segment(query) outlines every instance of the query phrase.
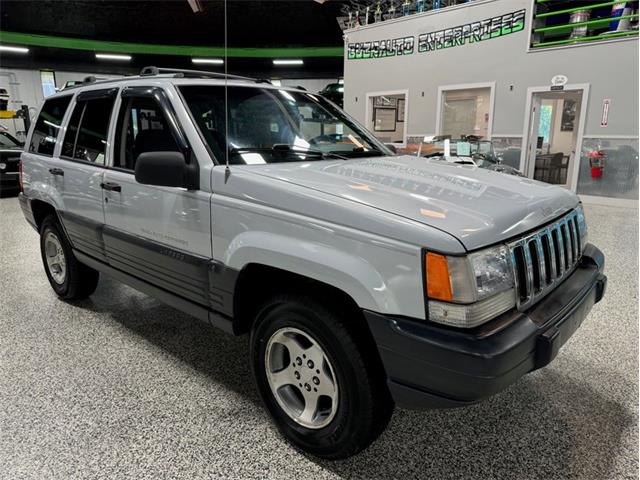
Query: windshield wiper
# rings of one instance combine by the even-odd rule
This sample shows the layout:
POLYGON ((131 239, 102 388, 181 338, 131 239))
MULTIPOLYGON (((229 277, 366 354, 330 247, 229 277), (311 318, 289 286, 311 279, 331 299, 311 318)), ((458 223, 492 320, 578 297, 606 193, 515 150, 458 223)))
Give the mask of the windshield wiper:
POLYGON ((348 158, 344 156, 331 152, 326 152, 321 150, 302 147, 296 145, 282 144, 275 144, 271 147, 250 147, 234 148, 229 151, 233 154, 237 153, 258 152, 285 153, 318 154, 322 159, 329 157, 332 158, 337 158, 343 160, 348 160, 348 158))

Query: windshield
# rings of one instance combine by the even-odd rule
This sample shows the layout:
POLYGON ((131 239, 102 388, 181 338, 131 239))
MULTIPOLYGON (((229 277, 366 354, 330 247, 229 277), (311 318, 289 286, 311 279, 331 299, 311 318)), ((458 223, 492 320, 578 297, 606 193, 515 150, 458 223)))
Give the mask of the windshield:
POLYGON ((14 137, 8 133, 6 132, 0 132, 0 146, 3 147, 14 148, 23 146, 24 145, 20 142, 14 137))
MULTIPOLYGON (((228 92, 229 164, 258 164, 282 162, 320 160, 326 158, 351 158, 392 154, 389 150, 362 127, 321 97, 301 92, 253 87, 230 86, 228 92)), ((179 88, 201 132, 214 155, 220 163, 224 163, 226 130, 225 125, 225 90, 223 86, 183 86, 179 88)))

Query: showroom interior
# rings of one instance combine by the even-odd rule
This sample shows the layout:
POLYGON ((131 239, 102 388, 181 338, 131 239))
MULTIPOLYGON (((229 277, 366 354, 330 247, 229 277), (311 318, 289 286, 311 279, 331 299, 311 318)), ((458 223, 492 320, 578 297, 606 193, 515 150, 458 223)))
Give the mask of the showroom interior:
POLYGON ((638 478, 638 278, 639 98, 638 2, 597 0, 134 0, 0 0, 0 337, 0 478, 572 478, 638 478))

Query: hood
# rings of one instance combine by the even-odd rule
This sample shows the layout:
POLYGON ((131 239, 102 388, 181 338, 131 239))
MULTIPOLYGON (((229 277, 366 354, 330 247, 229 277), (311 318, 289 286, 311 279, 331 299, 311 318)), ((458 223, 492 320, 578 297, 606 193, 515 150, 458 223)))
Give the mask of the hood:
POLYGON ((250 172, 312 189, 350 201, 395 214, 436 228, 455 236, 469 251, 520 235, 550 221, 578 205, 578 196, 563 188, 525 178, 484 169, 475 166, 446 163, 439 160, 403 156, 393 157, 380 157, 343 161, 320 161, 253 165, 250 172))

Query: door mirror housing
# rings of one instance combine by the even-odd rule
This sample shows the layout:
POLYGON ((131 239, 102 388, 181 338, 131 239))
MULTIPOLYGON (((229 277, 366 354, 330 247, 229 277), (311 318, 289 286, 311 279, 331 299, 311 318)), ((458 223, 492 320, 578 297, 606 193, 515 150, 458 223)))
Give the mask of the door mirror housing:
POLYGON ((194 170, 194 161, 191 165, 186 162, 184 154, 180 152, 168 151, 160 151, 156 152, 148 152, 142 153, 137 157, 135 167, 135 177, 137 182, 142 184, 175 187, 181 187, 191 189, 197 189, 197 166, 194 170))
POLYGON ((396 146, 392 143, 385 143, 385 145, 392 153, 397 154, 397 150, 396 146))

